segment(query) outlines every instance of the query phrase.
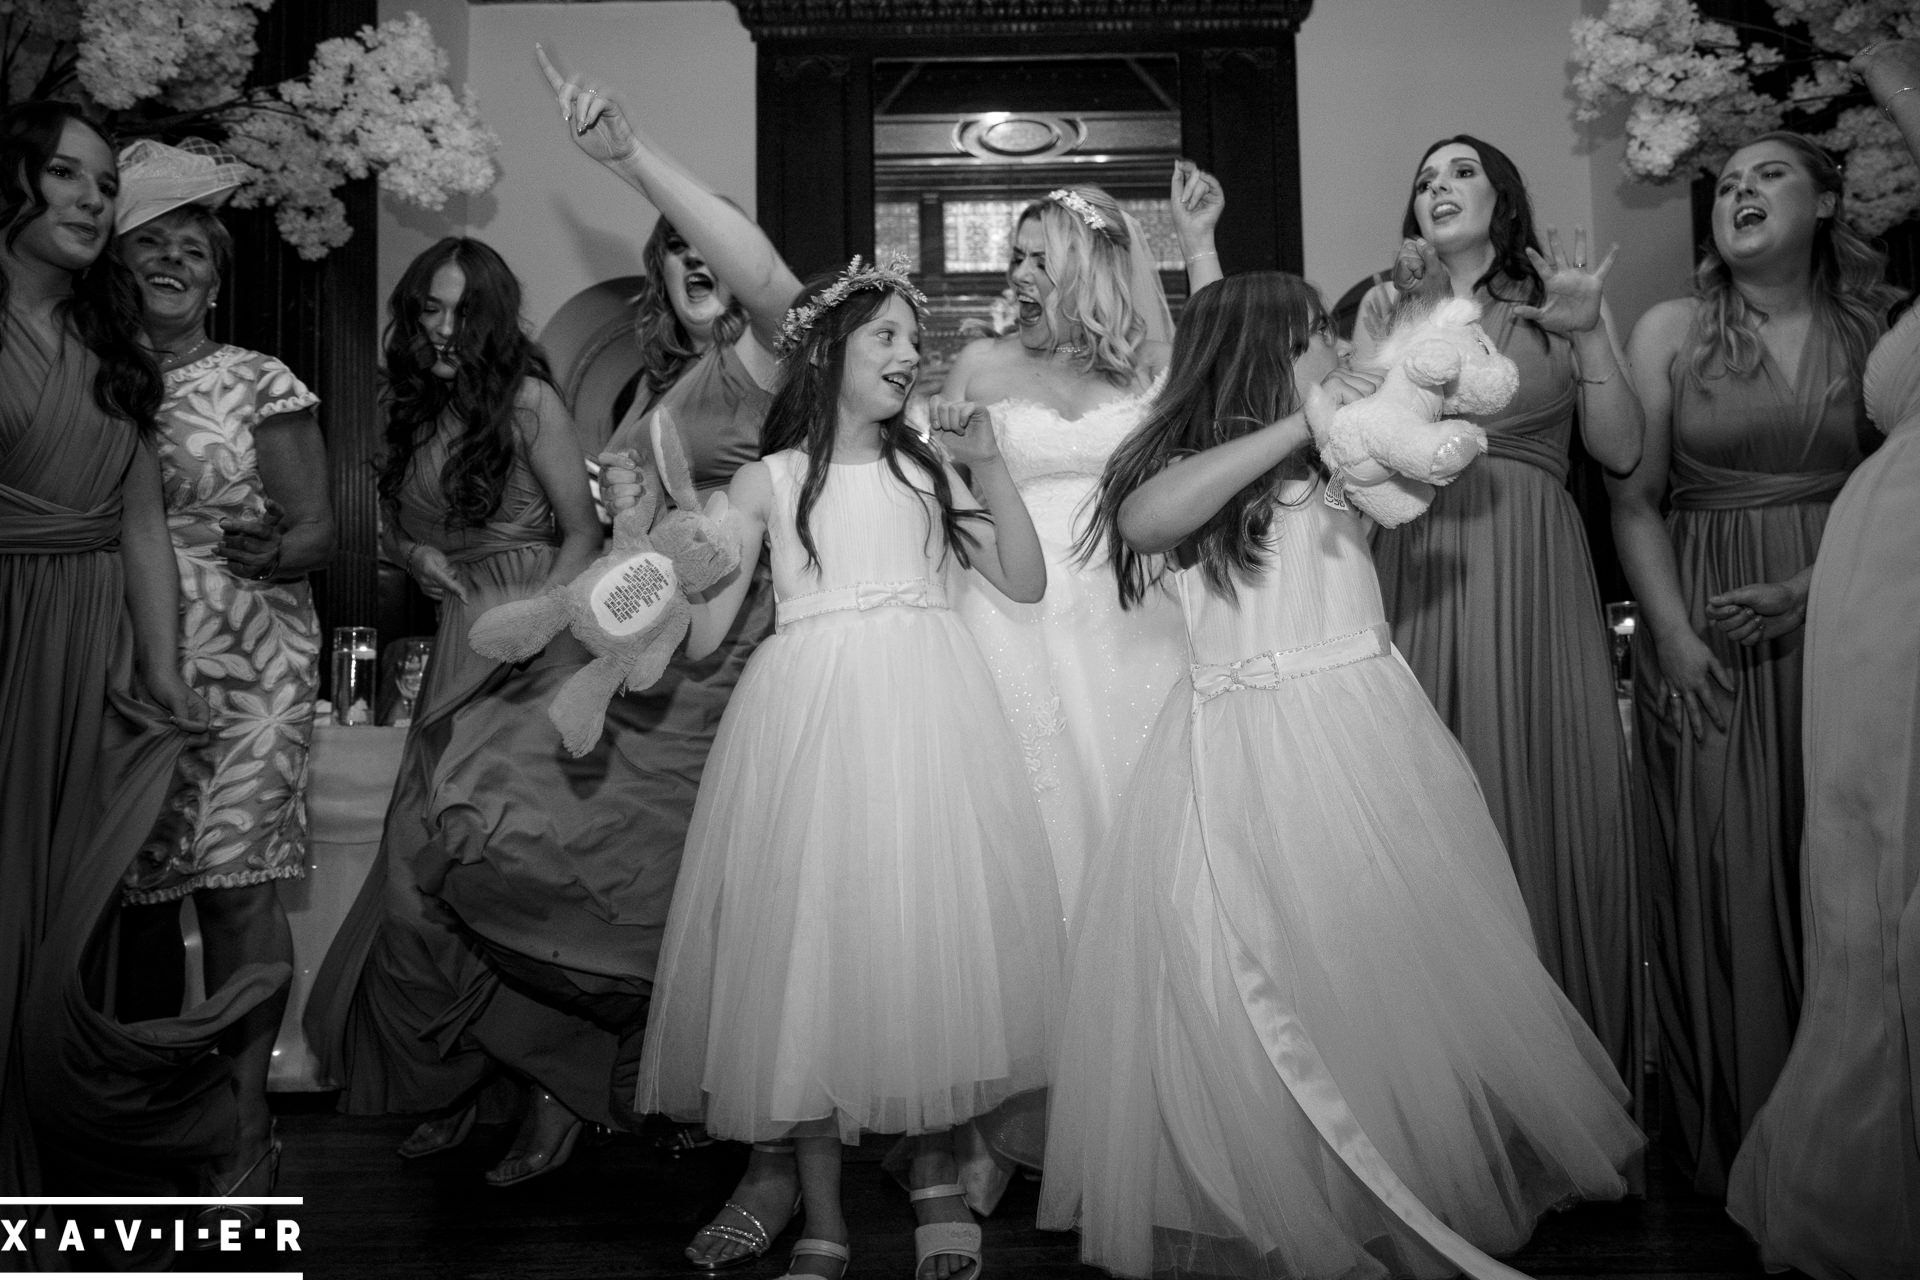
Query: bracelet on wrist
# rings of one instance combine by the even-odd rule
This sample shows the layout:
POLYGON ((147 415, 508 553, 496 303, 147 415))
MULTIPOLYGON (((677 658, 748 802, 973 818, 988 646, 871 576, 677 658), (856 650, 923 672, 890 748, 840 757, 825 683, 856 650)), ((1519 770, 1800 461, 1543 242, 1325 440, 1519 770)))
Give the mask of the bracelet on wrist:
POLYGON ((1185 261, 1189 264, 1194 263, 1206 258, 1218 258, 1217 252, 1212 250, 1207 250, 1199 253, 1186 256, 1185 261))
POLYGON ((1916 86, 1905 86, 1890 93, 1881 107, 1883 114, 1889 121, 1893 120, 1892 108, 1895 100, 1902 94, 1913 92, 1916 86))
POLYGON ((1594 386, 1603 385, 1612 380, 1617 370, 1611 370, 1600 378, 1589 378, 1581 376, 1576 370, 1574 381, 1578 384, 1584 386, 1594 386))

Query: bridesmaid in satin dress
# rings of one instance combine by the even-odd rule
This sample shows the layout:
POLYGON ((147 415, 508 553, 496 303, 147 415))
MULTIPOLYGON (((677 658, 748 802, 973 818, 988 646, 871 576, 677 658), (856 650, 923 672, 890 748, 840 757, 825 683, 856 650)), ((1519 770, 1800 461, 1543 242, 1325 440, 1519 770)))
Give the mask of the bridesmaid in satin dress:
POLYGON ((1796 133, 1768 133, 1739 148, 1720 170, 1713 207, 1713 238, 1697 270, 1695 296, 1658 303, 1636 325, 1628 350, 1647 421, 1647 446, 1637 469, 1609 485, 1618 547, 1644 621, 1635 636, 1636 838, 1657 1037, 1663 1136, 1700 1192, 1718 1197, 1741 1138, 1779 1075, 1799 1014, 1802 988, 1799 874, 1803 820, 1801 721, 1803 635, 1796 627, 1749 648, 1722 634, 1709 620, 1709 598, 1741 584, 1803 577, 1814 561, 1829 508, 1867 443, 1860 377, 1894 292, 1882 283, 1883 258, 1846 223, 1841 173, 1824 151, 1796 133))
MULTIPOLYGON (((180 678, 176 576, 153 440, 163 388, 158 370, 140 342, 138 294, 132 277, 107 253, 120 182, 115 154, 99 131, 71 104, 31 101, 0 116, 0 321, 0 884, 0 1168, 0 1196, 154 1191, 152 1169, 167 1162, 232 1158, 236 1103, 223 1075, 194 1068, 224 1030, 287 982, 286 964, 248 966, 201 1007, 176 1017, 123 1024, 91 1000, 85 972, 122 879, 164 802, 185 737, 208 728, 209 708, 180 678), (128 1158, 138 1146, 148 1173, 128 1158)), ((57 1266, 52 1234, 22 1257, 57 1266)))
MULTIPOLYGON (((1514 162, 1490 143, 1463 134, 1433 144, 1416 167, 1402 233, 1432 243, 1457 295, 1483 303, 1482 327, 1520 369, 1520 390, 1500 416, 1485 421, 1490 453, 1438 493, 1426 517, 1374 535, 1373 551, 1395 643, 1471 759, 1514 867, 1544 965, 1590 1024, 1630 1087, 1640 1077, 1636 1008, 1640 979, 1624 746, 1616 705, 1610 651, 1584 527, 1565 484, 1576 420, 1586 451, 1611 473, 1624 474, 1639 461, 1644 423, 1601 294, 1612 257, 1590 259, 1582 231, 1564 257, 1550 228, 1546 244, 1558 267, 1541 255, 1526 185, 1514 162)), ((1355 367, 1366 368, 1386 329, 1396 288, 1385 282, 1366 295, 1355 332, 1355 367)))

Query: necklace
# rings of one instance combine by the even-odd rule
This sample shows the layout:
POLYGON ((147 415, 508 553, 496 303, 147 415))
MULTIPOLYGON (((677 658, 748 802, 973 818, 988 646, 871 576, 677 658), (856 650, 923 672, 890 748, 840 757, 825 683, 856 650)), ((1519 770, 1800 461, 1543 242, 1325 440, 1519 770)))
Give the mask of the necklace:
POLYGON ((206 349, 214 344, 212 339, 203 335, 197 342, 183 352, 178 353, 168 352, 160 363, 162 373, 168 373, 192 363, 206 349))

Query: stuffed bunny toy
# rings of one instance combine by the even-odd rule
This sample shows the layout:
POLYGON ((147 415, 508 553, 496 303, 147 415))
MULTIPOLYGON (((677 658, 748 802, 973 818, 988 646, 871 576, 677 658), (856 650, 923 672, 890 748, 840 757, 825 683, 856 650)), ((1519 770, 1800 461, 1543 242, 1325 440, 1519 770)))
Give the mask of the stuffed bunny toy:
MULTIPOLYGON (((575 579, 538 596, 489 608, 473 625, 469 641, 476 652, 500 662, 522 661, 536 654, 564 628, 570 630, 596 658, 564 683, 548 712, 570 754, 584 756, 602 736, 606 703, 618 690, 637 691, 656 682, 689 628, 692 601, 739 566, 738 542, 725 520, 701 510, 681 440, 666 409, 655 413, 650 430, 656 466, 672 507, 664 508, 659 487, 644 485, 639 503, 614 517, 612 536, 604 553, 575 579)), ((601 461, 637 470, 636 458, 609 454, 601 461)))
POLYGON ((1423 513, 1432 502, 1433 486, 1448 483, 1487 448, 1484 429, 1472 423, 1443 416, 1456 413, 1491 413, 1505 407, 1518 388, 1518 368, 1494 346, 1478 322, 1481 305, 1470 298, 1415 299, 1401 309, 1377 356, 1386 376, 1377 390, 1362 400, 1338 406, 1317 385, 1307 393, 1306 416, 1323 461, 1333 474, 1325 492, 1328 504, 1344 508, 1349 500, 1385 527, 1396 526, 1423 513))

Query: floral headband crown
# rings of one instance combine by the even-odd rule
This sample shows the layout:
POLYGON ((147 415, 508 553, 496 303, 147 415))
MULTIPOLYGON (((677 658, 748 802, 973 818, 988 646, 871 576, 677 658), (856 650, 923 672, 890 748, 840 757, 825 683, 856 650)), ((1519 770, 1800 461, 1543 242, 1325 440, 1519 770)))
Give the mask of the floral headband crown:
POLYGON ((1108 218, 1093 206, 1084 196, 1073 190, 1063 188, 1050 191, 1046 198, 1049 202, 1060 204, 1079 217, 1088 228, 1094 231, 1108 230, 1111 224, 1108 218))
POLYGON ((890 290, 906 298, 918 314, 925 314, 927 298, 911 281, 908 275, 909 261, 904 255, 895 253, 886 265, 864 266, 861 255, 855 255, 837 279, 807 304, 790 309, 783 320, 780 331, 780 355, 789 354, 800 346, 806 333, 819 318, 857 292, 865 290, 890 290))

